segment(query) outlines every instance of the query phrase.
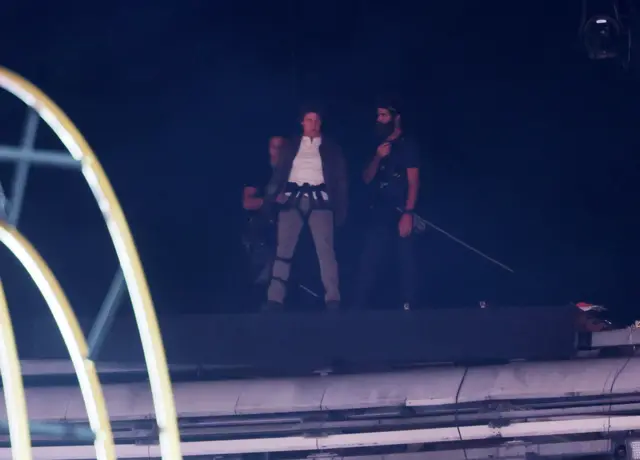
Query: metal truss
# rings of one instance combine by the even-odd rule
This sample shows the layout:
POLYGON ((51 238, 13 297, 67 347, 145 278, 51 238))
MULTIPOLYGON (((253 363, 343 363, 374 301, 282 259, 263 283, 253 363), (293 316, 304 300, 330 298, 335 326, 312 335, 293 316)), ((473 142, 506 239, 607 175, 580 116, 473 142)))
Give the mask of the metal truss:
POLYGON ((9 422, 10 441, 12 446, 12 454, 18 459, 31 460, 31 441, 26 401, 17 349, 11 320, 3 287, 0 280, 0 370, 9 422))
MULTIPOLYGON (((95 437, 94 442, 97 459, 102 460, 115 459, 115 447, 106 405, 94 363, 88 357, 86 341, 76 317, 61 287, 48 266, 33 247, 17 230, 6 223, 0 223, 0 240, 19 260, 39 289, 51 312, 62 335, 78 379, 90 426, 95 437)), ((6 356, 7 362, 12 361, 11 365, 3 366, 3 381, 9 382, 14 392, 16 388, 23 392, 21 378, 17 373, 10 374, 10 370, 19 369, 14 360, 18 360, 17 352, 14 356, 6 356)), ((8 409, 10 433, 14 437, 14 419, 27 420, 26 402, 22 393, 24 413, 15 405, 10 412, 8 409)), ((6 329, 3 337, 12 337, 10 330, 11 322, 3 322, 0 326, 6 329)), ((17 445, 22 452, 30 445, 17 445)), ((23 443, 25 438, 19 438, 23 443)))
MULTIPOLYGON (((160 450, 163 460, 178 460, 182 458, 176 412, 163 343, 145 274, 125 216, 106 175, 92 150, 82 135, 59 107, 40 90, 22 77, 0 66, 0 87, 20 99, 29 109, 19 147, 0 145, 0 161, 16 164, 16 169, 8 196, 0 186, 0 241, 18 258, 33 280, 46 300, 67 347, 79 381, 94 438, 97 458, 107 460, 116 458, 111 427, 94 362, 109 330, 126 289, 129 293, 142 343, 150 382, 159 434, 160 450), (53 274, 34 248, 17 230, 30 169, 39 166, 68 169, 81 172, 96 200, 117 253, 119 266, 87 342, 74 313, 62 289, 53 274), (62 142, 69 152, 35 150, 35 141, 40 118, 48 125, 62 142)), ((15 341, 3 289, 0 283, 0 366, 5 394, 14 459, 31 459, 30 431, 35 432, 44 427, 29 426, 19 361, 15 349, 15 341)))

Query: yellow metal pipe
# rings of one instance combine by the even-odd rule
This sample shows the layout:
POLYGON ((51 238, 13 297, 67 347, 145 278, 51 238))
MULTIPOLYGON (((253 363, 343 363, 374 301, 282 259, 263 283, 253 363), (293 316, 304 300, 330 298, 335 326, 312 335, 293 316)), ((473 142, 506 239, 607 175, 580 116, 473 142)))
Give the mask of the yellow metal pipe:
POLYGON ((163 460, 181 460, 180 438, 172 389, 165 352, 155 311, 142 265, 126 219, 109 181, 94 153, 82 135, 60 108, 38 88, 20 76, 0 66, 0 86, 13 94, 37 112, 56 134, 76 160, 81 162, 82 172, 101 210, 114 245, 130 296, 141 339, 150 381, 158 428, 161 451, 163 460))
POLYGON ((2 380, 3 389, 9 427, 9 432, 12 451, 12 459, 17 460, 32 460, 30 429, 20 363, 18 355, 12 323, 2 283, 0 279, 0 373, 2 380))
POLYGON ((113 438, 108 414, 102 390, 94 363, 88 357, 88 347, 83 333, 75 315, 61 287, 48 266, 32 245, 14 228, 4 222, 0 221, 0 242, 6 246, 21 263, 35 283, 45 300, 56 322, 68 351, 77 376, 85 405, 90 425, 95 437, 94 445, 96 450, 97 459, 112 460, 116 458, 113 438))

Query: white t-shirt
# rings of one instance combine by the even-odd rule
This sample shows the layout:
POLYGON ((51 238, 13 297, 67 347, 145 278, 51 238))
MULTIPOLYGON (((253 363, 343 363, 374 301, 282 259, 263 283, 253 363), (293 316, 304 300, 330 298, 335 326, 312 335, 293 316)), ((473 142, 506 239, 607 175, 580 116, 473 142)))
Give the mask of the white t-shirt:
POLYGON ((323 184, 324 180, 322 161, 319 150, 322 140, 321 138, 310 138, 306 136, 302 137, 299 149, 294 159, 289 177, 289 182, 293 182, 299 185, 308 184, 313 186, 323 184))

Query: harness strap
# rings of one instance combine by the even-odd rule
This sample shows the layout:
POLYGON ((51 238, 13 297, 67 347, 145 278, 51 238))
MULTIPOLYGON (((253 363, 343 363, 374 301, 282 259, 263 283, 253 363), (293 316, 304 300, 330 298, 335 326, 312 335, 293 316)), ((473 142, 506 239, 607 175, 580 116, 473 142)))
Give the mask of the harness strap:
POLYGON ((285 193, 288 194, 288 200, 284 205, 290 209, 297 209, 306 224, 309 215, 313 210, 320 209, 328 209, 329 204, 326 198, 326 184, 315 185, 311 185, 307 183, 301 185, 289 182, 286 186, 285 193), (301 210, 301 202, 303 198, 309 199, 309 208, 306 214, 301 210))
MULTIPOLYGON (((276 255, 274 259, 274 263, 277 261, 279 261, 289 265, 292 263, 292 258, 286 258, 280 257, 276 255)), ((268 279, 278 281, 283 284, 285 285, 289 282, 288 281, 276 276, 272 276, 268 279)))
POLYGON ((287 285, 288 284, 288 280, 285 280, 279 277, 273 277, 272 275, 271 279, 279 282, 283 284, 283 285, 287 285))

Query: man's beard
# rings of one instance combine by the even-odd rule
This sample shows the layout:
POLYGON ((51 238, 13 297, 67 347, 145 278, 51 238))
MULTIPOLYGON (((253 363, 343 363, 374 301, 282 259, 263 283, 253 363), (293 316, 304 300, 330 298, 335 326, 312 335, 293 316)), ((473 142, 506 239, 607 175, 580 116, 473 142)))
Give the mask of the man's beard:
POLYGON ((383 123, 377 122, 375 129, 376 138, 380 141, 385 140, 393 133, 394 129, 393 123, 389 122, 390 123, 383 123))

